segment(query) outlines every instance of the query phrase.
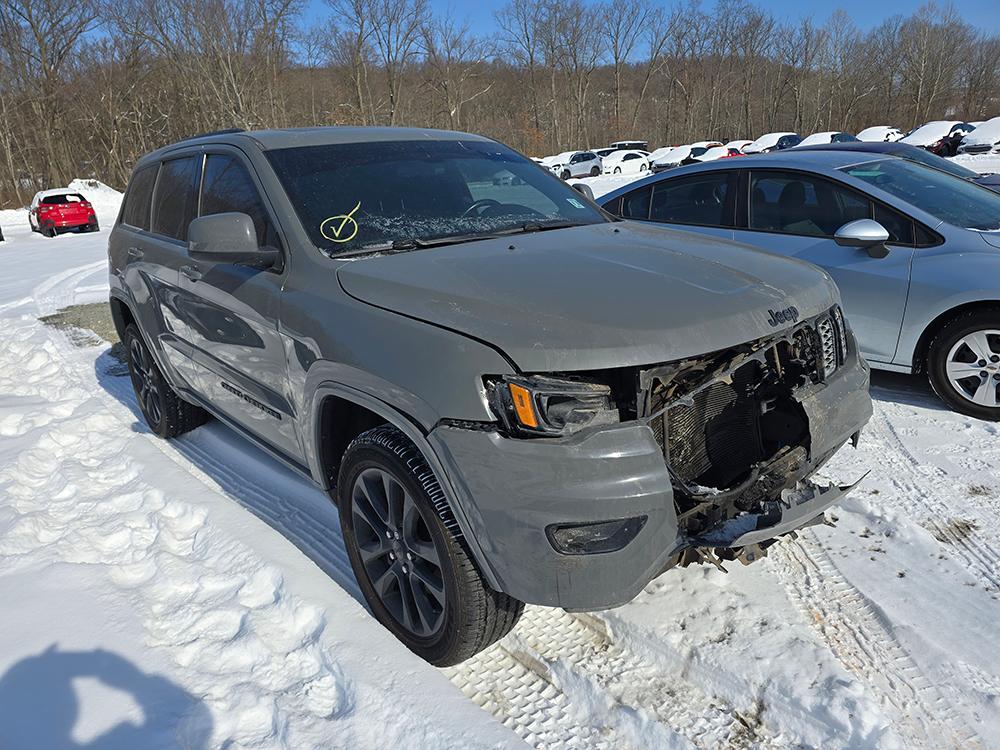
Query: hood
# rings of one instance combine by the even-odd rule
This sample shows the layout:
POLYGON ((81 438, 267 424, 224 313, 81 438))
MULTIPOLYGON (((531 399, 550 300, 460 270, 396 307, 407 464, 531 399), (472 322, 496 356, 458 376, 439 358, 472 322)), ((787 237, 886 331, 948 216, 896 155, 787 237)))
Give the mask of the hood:
POLYGON ((775 333, 787 324, 771 325, 771 312, 794 306, 802 319, 817 315, 837 302, 837 289, 826 273, 812 265, 755 250, 748 246, 691 233, 627 221, 556 230, 348 261, 337 270, 342 289, 358 300, 462 333, 488 343, 504 352, 524 372, 550 372, 598 369, 665 362, 710 352, 775 333))

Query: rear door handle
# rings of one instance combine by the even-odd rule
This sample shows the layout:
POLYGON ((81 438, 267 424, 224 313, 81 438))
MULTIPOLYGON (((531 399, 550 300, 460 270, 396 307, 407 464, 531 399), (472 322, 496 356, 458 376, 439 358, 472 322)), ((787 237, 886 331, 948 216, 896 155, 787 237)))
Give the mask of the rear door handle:
POLYGON ((142 250, 136 247, 129 247, 127 251, 128 257, 134 259, 139 259, 143 258, 144 254, 142 250))
POLYGON ((179 268, 180 272, 186 277, 193 282, 196 282, 202 278, 202 273, 195 266, 186 265, 179 268))

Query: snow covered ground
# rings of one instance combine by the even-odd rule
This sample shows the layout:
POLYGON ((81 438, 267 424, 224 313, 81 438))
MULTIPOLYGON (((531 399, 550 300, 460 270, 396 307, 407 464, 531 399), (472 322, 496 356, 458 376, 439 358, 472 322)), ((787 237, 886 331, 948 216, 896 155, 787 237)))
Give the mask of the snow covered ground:
MULTIPOLYGON (((122 367, 99 340, 42 325, 37 318, 69 305, 106 299, 105 233, 45 239, 28 231, 24 211, 5 211, 0 219, 7 241, 0 248, 0 449, 0 748, 448 748, 532 746, 536 748, 1000 748, 1000 651, 995 647, 1000 611, 1000 443, 997 426, 947 412, 920 379, 875 374, 875 415, 857 450, 846 448, 823 471, 831 479, 850 481, 871 472, 849 499, 835 510, 836 527, 816 527, 780 545, 760 564, 669 571, 624 608, 585 616, 531 606, 516 631, 498 645, 459 667, 438 671, 413 657, 374 622, 362 607, 337 530, 336 515, 323 494, 215 422, 171 443, 158 440, 144 427, 122 367)), ((112 225, 117 195, 89 190, 105 228, 112 225)))

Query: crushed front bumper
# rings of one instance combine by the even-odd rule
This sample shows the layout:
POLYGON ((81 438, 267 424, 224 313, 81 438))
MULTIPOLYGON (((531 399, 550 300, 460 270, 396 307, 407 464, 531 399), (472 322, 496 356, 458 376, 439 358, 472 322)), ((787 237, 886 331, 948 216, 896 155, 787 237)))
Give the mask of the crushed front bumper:
MULTIPOLYGON (((756 544, 818 521, 823 512, 850 490, 851 486, 815 491, 805 483, 767 504, 765 513, 745 514, 696 538, 685 535, 679 526, 672 486, 663 451, 647 424, 637 421, 588 430, 570 438, 551 440, 510 439, 496 432, 445 425, 435 428, 428 437, 458 495, 467 533, 475 536, 482 564, 502 591, 526 602, 579 610, 605 609, 631 601, 648 582, 674 563, 684 550, 702 547, 731 548, 756 544), (562 554, 556 550, 545 530, 555 525, 584 524, 639 517, 646 519, 634 537, 622 549, 594 554, 562 554)), ((867 364, 854 353, 822 386, 810 389, 801 402, 809 420, 811 446, 808 475, 862 428, 872 414, 867 364)))

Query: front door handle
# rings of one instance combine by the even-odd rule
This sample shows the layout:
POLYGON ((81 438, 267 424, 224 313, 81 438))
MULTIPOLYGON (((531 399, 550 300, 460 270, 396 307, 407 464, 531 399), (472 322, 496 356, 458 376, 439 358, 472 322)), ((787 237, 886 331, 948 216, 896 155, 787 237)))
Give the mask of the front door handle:
POLYGON ((193 282, 196 282, 202 278, 202 273, 195 266, 186 265, 179 268, 180 272, 186 277, 193 282))
POLYGON ((127 254, 129 258, 137 260, 143 258, 144 254, 142 250, 136 247, 128 247, 127 254))

